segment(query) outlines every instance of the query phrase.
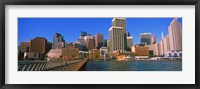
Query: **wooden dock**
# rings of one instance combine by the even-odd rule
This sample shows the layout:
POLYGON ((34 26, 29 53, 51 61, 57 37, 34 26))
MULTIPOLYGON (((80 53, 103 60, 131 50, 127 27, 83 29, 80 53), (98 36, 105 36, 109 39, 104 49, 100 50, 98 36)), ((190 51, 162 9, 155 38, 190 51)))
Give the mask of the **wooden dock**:
POLYGON ((50 61, 44 60, 46 61, 19 61, 18 64, 18 71, 75 71, 84 70, 84 68, 87 62, 87 60, 81 60, 65 61, 50 61))

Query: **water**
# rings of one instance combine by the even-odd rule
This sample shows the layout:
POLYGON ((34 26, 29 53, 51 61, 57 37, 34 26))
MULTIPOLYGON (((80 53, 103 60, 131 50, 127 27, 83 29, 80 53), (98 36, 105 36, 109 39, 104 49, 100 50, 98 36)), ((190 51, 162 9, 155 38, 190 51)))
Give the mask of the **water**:
POLYGON ((128 61, 130 62, 124 61, 117 61, 119 62, 115 61, 88 61, 86 67, 86 71, 182 71, 182 61, 164 61, 166 62, 150 61, 128 61))

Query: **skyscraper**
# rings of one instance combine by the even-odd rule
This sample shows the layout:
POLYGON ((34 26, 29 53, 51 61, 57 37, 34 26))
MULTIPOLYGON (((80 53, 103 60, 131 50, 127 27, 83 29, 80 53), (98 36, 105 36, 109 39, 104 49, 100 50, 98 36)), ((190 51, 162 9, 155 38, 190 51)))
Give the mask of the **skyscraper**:
POLYGON ((103 46, 104 39, 103 34, 97 34, 93 37, 95 37, 95 48, 99 49, 100 48, 103 46))
POLYGON ((65 47, 65 41, 62 35, 58 33, 55 33, 53 39, 53 49, 55 49, 65 47))
POLYGON ((109 51, 113 52, 111 51, 120 50, 125 50, 125 46, 123 45, 125 45, 124 40, 124 31, 123 27, 116 27, 112 26, 109 30, 109 39, 110 37, 109 42, 109 48, 110 46, 109 51))
POLYGON ((126 33, 126 18, 113 18, 112 21, 112 26, 119 27, 123 27, 124 33, 126 33))
POLYGON ((127 47, 127 39, 126 24, 126 18, 113 18, 112 21, 112 26, 109 30, 109 51, 112 51, 110 52, 117 50, 125 50, 127 47))
POLYGON ((127 37, 127 50, 131 51, 132 45, 133 47, 133 37, 127 37))
POLYGON ((87 39, 86 42, 86 47, 88 50, 91 49, 95 49, 95 44, 94 39, 87 39))
POLYGON ((127 32, 127 37, 130 37, 130 32, 127 32))
POLYGON ((86 48, 89 50, 90 49, 94 49, 95 48, 95 44, 94 37, 92 36, 85 36, 84 39, 86 44, 86 48))
POLYGON ((109 40, 105 39, 104 38, 103 47, 107 47, 107 43, 108 41, 109 40))
POLYGON ((181 34, 182 30, 182 27, 180 23, 178 22, 178 18, 174 18, 171 22, 168 28, 169 36, 170 50, 182 50, 182 32, 181 34))
POLYGON ((152 40, 151 35, 151 33, 142 33, 144 34, 140 34, 140 39, 141 43, 146 43, 148 45, 152 44, 151 43, 151 38, 152 40))

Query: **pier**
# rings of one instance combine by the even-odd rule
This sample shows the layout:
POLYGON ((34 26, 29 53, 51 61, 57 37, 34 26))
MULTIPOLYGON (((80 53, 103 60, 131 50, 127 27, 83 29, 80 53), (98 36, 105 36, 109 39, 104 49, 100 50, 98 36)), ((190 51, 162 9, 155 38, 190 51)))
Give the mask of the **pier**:
POLYGON ((45 60, 41 61, 37 60, 39 61, 19 61, 18 64, 18 71, 77 71, 84 70, 84 68, 87 62, 87 60, 80 60, 64 61, 50 60, 52 61, 45 60))

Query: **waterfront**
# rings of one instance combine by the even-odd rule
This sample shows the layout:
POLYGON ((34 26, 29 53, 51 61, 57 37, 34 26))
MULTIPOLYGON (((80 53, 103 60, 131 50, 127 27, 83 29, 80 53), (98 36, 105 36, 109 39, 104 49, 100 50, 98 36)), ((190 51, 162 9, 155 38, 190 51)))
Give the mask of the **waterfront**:
POLYGON ((86 71, 182 71, 182 61, 88 61, 86 67, 86 71))
POLYGON ((61 22, 58 20, 64 20, 65 25, 61 24, 58 24, 58 28, 64 26, 62 30, 58 30, 57 27, 49 28, 45 28, 51 26, 55 26, 55 24, 51 24, 47 22, 54 22, 55 17, 53 21, 52 18, 47 20, 46 18, 35 19, 36 20, 35 24, 40 22, 44 22, 37 25, 46 25, 44 29, 49 29, 53 30, 49 32, 39 32, 44 30, 35 31, 42 28, 35 28, 31 31, 37 32, 37 34, 22 34, 20 33, 30 33, 28 32, 32 30, 27 30, 33 28, 34 24, 30 23, 33 19, 21 18, 19 20, 19 27, 18 58, 18 71, 182 71, 182 30, 182 18, 129 18, 121 17, 117 18, 116 17, 112 18, 103 18, 109 20, 100 24, 99 23, 101 18, 60 18, 55 21, 61 22), (95 29, 94 27, 90 28, 87 28, 89 26, 94 26, 90 24, 95 23, 100 25, 95 29), (152 22, 156 21, 161 20, 156 24, 148 25, 152 22), (65 33, 74 33, 73 37, 65 34, 65 33), (160 31, 161 24, 166 25, 161 28, 166 32, 160 31), (86 26, 86 28, 79 23, 72 23, 75 22, 83 22, 82 24, 86 26), (133 25, 138 27, 139 28, 132 27, 133 25), (153 27, 159 27, 157 30, 153 27), (24 29, 24 27, 29 27, 29 28, 24 29), (80 28, 73 28, 75 27, 82 27, 80 28), (158 34, 162 36, 157 37, 158 34), (100 28, 106 26, 106 28, 100 28), (26 20, 31 20, 27 22, 26 20), (27 23, 25 25, 22 23, 27 23), (140 28, 141 31, 137 29, 140 28), (30 27, 28 25, 29 22, 30 27), (70 29, 72 30, 65 30, 70 29), (133 20, 134 24, 132 22, 133 20))

